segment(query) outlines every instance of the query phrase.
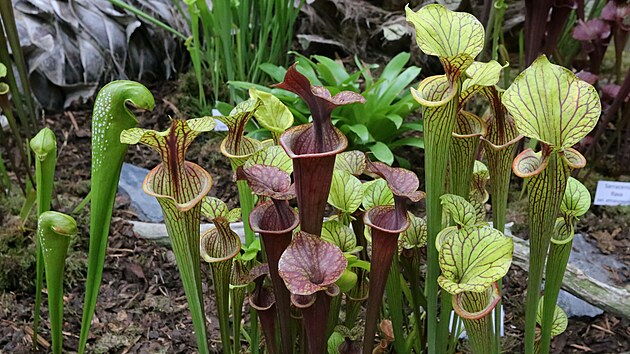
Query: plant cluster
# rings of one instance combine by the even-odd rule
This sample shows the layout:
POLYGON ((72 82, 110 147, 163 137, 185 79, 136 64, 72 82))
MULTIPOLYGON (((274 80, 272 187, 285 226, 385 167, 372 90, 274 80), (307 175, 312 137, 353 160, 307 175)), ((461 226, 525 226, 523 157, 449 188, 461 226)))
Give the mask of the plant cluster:
MULTIPOLYGON (((259 318, 267 353, 384 353, 390 345, 398 353, 455 353, 462 325, 466 330, 473 353, 501 353, 500 326, 501 280, 510 267, 513 247, 511 238, 503 234, 511 172, 527 180, 530 214, 530 262, 525 323, 525 353, 549 353, 550 340, 566 327, 566 317, 555 304, 571 246, 575 221, 590 207, 590 195, 578 181, 569 177, 571 171, 585 166, 586 160, 573 146, 593 129, 601 112, 600 102, 595 88, 541 55, 505 91, 497 87, 503 67, 495 61, 475 62, 484 45, 484 27, 470 14, 453 12, 440 5, 428 5, 415 12, 407 7, 407 19, 415 28, 417 44, 425 54, 439 57, 446 74, 425 78, 410 94, 422 107, 425 132, 425 193, 419 190, 420 180, 413 172, 371 160, 363 151, 347 150, 348 139, 332 120, 351 106, 366 105, 366 96, 351 90, 331 92, 291 66, 274 87, 296 94, 308 108, 313 120, 293 127, 293 115, 277 96, 255 89, 227 115, 183 120, 174 118, 165 132, 140 129, 128 105, 151 110, 154 98, 144 86, 130 81, 113 81, 100 91, 95 102, 93 124, 92 204, 89 264, 79 353, 84 353, 100 283, 117 181, 128 144, 144 144, 159 152, 162 160, 146 177, 142 190, 159 200, 190 308, 199 353, 209 352, 201 279, 202 260, 209 264, 224 353, 240 352, 245 338, 252 353, 260 352, 259 318), (239 189, 241 207, 230 210, 223 201, 207 196, 213 182, 207 170, 186 160, 186 151, 197 136, 213 129, 218 119, 230 129, 221 144, 221 152, 230 159, 239 189), (245 127, 253 118, 272 133, 272 139, 261 141, 245 134, 245 127), (517 142, 524 137, 540 142, 540 152, 527 149, 514 157, 517 142), (407 207, 426 197, 426 220, 410 214, 407 207), (489 103, 487 114, 480 116, 471 111, 472 99, 489 103), (231 223, 242 218, 246 229, 243 241, 231 228, 231 223), (199 228, 202 216, 212 220, 214 227, 200 235, 199 228), (427 246, 427 273, 421 274, 422 248, 427 246), (487 220, 485 205, 492 195, 492 226, 487 220), (249 325, 242 323, 245 299, 249 302, 249 325), (539 296, 546 264, 545 297, 539 296), (384 337, 376 343, 377 327, 384 337), (365 306, 365 321, 358 319, 365 306), (476 158, 486 155, 487 165, 476 158)), ((77 229, 65 216, 42 212, 38 231, 49 285, 57 283, 68 236, 77 229)), ((59 290, 50 292, 51 308, 59 309, 59 290)), ((51 311, 52 325, 59 326, 60 311, 51 311)), ((46 177, 37 178, 38 189, 46 191, 46 177)), ((46 153, 34 145, 44 167, 46 153)), ((60 348, 60 337, 54 335, 53 346, 60 348)))
MULTIPOLYGON (((365 104, 339 107, 332 115, 332 123, 347 136, 349 149, 371 152, 376 159, 391 165, 395 158, 400 165, 410 166, 410 162, 395 153, 396 148, 409 146, 423 148, 424 143, 421 137, 416 136, 422 129, 422 123, 408 119, 419 106, 413 99, 407 88, 419 77, 420 69, 414 66, 404 69, 410 58, 409 53, 399 53, 383 69, 377 78, 371 73, 378 66, 365 64, 356 60, 358 71, 348 72, 342 63, 323 56, 313 56, 313 60, 297 54, 299 61, 297 66, 300 72, 307 77, 312 84, 325 87, 333 95, 343 91, 359 92, 365 99, 365 104)), ((249 82, 231 81, 230 86, 236 89, 246 90, 252 87, 263 92, 268 92, 279 98, 293 114, 297 123, 306 124, 309 120, 309 109, 297 95, 277 88, 269 88, 249 82)), ((265 63, 259 67, 276 81, 282 81, 287 71, 283 67, 265 63)))

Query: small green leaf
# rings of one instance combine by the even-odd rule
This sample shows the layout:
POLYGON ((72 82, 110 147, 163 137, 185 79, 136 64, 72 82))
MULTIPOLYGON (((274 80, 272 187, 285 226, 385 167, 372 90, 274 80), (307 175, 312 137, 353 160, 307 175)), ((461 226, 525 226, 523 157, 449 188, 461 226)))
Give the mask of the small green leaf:
POLYGON ((356 253, 362 250, 363 247, 357 246, 355 234, 349 226, 344 225, 337 220, 328 220, 322 224, 322 239, 335 245, 341 249, 345 253, 356 253))
POLYGON ((404 121, 403 117, 400 116, 400 115, 392 113, 388 114, 385 117, 395 124, 396 128, 396 129, 400 129, 404 121))
POLYGON ((560 209, 562 213, 575 217, 584 215, 589 210, 591 202, 591 196, 587 188, 579 181, 572 177, 568 177, 567 185, 564 196, 561 203, 560 209))
MULTIPOLYGON (((567 316, 564 311, 560 307, 556 305, 555 307, 552 325, 551 333, 551 337, 555 337, 563 333, 566 329, 568 325, 568 320, 567 316)), ((536 318, 536 322, 541 326, 542 320, 543 310, 544 296, 542 296, 539 301, 538 305, 538 309, 536 318)))
POLYGON ((281 146, 273 145, 263 148, 255 153, 247 160, 243 166, 244 168, 248 168, 257 165, 274 166, 290 174, 293 172, 293 165, 292 161, 281 146))
POLYGON ((488 288, 491 284, 502 278, 507 272, 510 266, 513 250, 512 239, 504 235, 496 229, 485 227, 480 228, 468 227, 458 230, 457 237, 449 238, 444 242, 439 250, 439 263, 442 273, 438 278, 439 285, 448 292, 454 295, 467 291, 476 292, 481 292, 488 288))
POLYGON ((399 242, 402 248, 406 249, 419 248, 424 246, 427 242, 427 228, 426 221, 422 218, 416 216, 408 211, 409 228, 401 233, 399 242))
POLYGON ((363 183, 363 199, 362 204, 364 209, 368 210, 376 206, 394 205, 394 199, 392 191, 389 188, 387 183, 383 178, 363 183))
POLYGON ((527 137, 539 140, 558 149, 568 148, 577 143, 594 128, 601 113, 601 103, 596 90, 593 86, 579 79, 568 69, 550 63, 546 56, 542 55, 533 62, 531 66, 520 74, 503 94, 502 101, 509 113, 513 116, 519 133, 527 137))
POLYGON ((334 168, 336 170, 344 171, 356 176, 363 174, 366 168, 366 158, 365 153, 360 151, 354 150, 352 151, 346 151, 339 154, 336 157, 334 168))
POLYGON ((273 94, 256 90, 255 88, 250 88, 249 92, 251 99, 258 99, 263 103, 254 113, 255 118, 263 127, 276 134, 280 134, 293 125, 294 118, 289 109, 277 98, 273 94))
POLYGON ((378 160, 391 165, 394 160, 394 156, 392 152, 387 145, 379 141, 369 147, 370 150, 378 160))
POLYGON ((461 196, 450 194, 445 194, 440 197, 444 212, 449 214, 455 223, 461 226, 473 226, 477 225, 477 212, 473 205, 461 196))
POLYGON ((473 96, 473 94, 484 88, 496 85, 499 81, 501 72, 503 68, 498 62, 492 60, 486 63, 474 61, 466 70, 466 75, 470 78, 462 83, 462 92, 460 96, 460 106, 473 96))
POLYGON ((362 184, 360 180, 348 172, 336 170, 333 173, 330 191, 328 198, 328 203, 337 209, 344 213, 349 214, 353 213, 361 204, 363 197, 363 193, 362 184))

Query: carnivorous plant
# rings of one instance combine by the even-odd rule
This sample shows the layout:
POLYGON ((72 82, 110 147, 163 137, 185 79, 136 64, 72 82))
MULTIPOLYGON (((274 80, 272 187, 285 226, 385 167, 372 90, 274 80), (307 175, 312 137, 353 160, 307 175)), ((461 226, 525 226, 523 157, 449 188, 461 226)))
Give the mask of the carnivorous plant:
POLYGON ((45 211, 39 216, 37 233, 41 248, 45 267, 46 281, 48 295, 49 313, 52 338, 52 350, 54 354, 62 354, 62 342, 63 338, 62 333, 64 308, 63 291, 63 284, 65 263, 70 241, 74 237, 76 237, 78 231, 76 221, 70 216, 60 213, 52 211, 45 211))
POLYGON ((100 90, 95 100, 92 121, 92 150, 90 236, 87 275, 78 353, 84 353, 87 340, 101 282, 113 205, 122 167, 123 159, 128 147, 126 144, 120 142, 120 135, 123 130, 135 127, 138 122, 128 106, 132 106, 142 109, 152 110, 154 106, 154 98, 148 89, 139 83, 130 81, 121 80, 109 83, 100 90))
MULTIPOLYGON (((570 170, 585 167, 586 159, 573 147, 595 127, 601 113, 601 105, 599 97, 594 87, 578 78, 569 70, 553 64, 543 55, 534 61, 531 66, 520 74, 503 94, 502 101, 508 111, 513 117, 519 133, 526 137, 538 140, 541 145, 541 152, 535 152, 531 149, 527 149, 519 154, 513 162, 513 171, 518 177, 526 178, 529 198, 530 254, 530 266, 528 280, 525 326, 525 353, 532 353, 534 349, 537 310, 543 271, 551 238, 554 234, 554 227, 566 186, 570 170)), ((549 348, 541 348, 543 352, 547 352, 549 348)))
MULTIPOLYGON (((187 120, 173 119, 170 128, 163 132, 134 128, 123 131, 118 139, 125 144, 144 144, 160 153, 162 162, 149 172, 143 183, 143 189, 147 194, 156 197, 162 209, 168 234, 171 241, 176 260, 182 279, 187 300, 191 312, 199 353, 209 353, 201 285, 200 262, 200 235, 199 231, 201 214, 202 200, 211 188, 212 180, 210 174, 198 165, 185 160, 186 151, 197 135, 203 132, 212 131, 216 122, 210 117, 187 120)), ((230 346, 229 341, 223 345, 230 346)))

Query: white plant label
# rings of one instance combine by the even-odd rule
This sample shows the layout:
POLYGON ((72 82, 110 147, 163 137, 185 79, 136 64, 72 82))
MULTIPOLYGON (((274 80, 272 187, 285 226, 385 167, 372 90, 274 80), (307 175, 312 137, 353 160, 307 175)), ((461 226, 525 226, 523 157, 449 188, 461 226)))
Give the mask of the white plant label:
POLYGON ((598 182, 594 201, 594 205, 630 205, 630 182, 599 181, 598 182))

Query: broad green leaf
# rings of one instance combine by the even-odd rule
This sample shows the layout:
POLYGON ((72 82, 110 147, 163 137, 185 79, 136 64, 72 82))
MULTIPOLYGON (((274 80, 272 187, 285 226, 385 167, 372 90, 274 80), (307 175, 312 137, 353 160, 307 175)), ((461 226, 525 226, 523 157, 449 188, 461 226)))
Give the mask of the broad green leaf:
POLYGON ((444 212, 450 215, 454 222, 462 227, 469 226, 473 226, 477 225, 477 212, 473 205, 461 196, 450 194, 445 194, 440 197, 444 212))
POLYGON ((402 232, 400 236, 400 246, 405 249, 409 249, 423 247, 427 242, 427 228, 426 221, 422 218, 416 216, 408 211, 408 219, 410 224, 408 229, 402 232))
POLYGON ((286 74, 286 69, 280 66, 274 65, 270 63, 264 63, 259 65, 259 68, 264 72, 268 74, 274 81, 281 82, 286 74))
POLYGON ((503 94, 502 101, 508 111, 514 118, 519 133, 527 137, 542 141, 556 149, 568 148, 579 142, 584 137, 594 128, 601 113, 601 104, 596 89, 591 85, 577 78, 570 70, 550 63, 546 56, 542 55, 532 63, 532 65, 520 74, 503 94))
POLYGON ((255 119, 265 128, 275 134, 280 134, 293 125, 293 116, 289 109, 277 98, 273 94, 257 90, 254 88, 250 88, 249 92, 251 99, 259 99, 263 104, 254 112, 255 119))
POLYGON ((345 125, 349 130, 355 134, 360 138, 362 143, 367 143, 370 139, 370 134, 367 127, 365 125, 361 124, 354 124, 350 125, 345 125))
POLYGON ((400 115, 392 113, 388 114, 385 117, 395 124, 396 128, 399 129, 401 129, 400 128, 404 122, 404 119, 400 115))
POLYGON ((564 196, 561 203, 560 209, 562 213, 575 217, 584 215, 590 207, 591 201, 591 196, 587 188, 579 181, 572 177, 568 177, 567 185, 564 196))
POLYGON ((356 176, 362 175, 366 168, 366 158, 365 153, 360 151, 354 150, 352 151, 346 151, 339 154, 336 157, 334 169, 344 171, 356 176))
POLYGON ((273 145, 263 148, 255 153, 244 163, 243 167, 246 168, 256 165, 263 165, 276 167, 290 174, 293 172, 293 165, 292 161, 281 146, 273 145))
MULTIPOLYGON (((568 325, 568 320, 567 316, 564 311, 560 307, 556 305, 554 312, 553 323, 552 321, 551 337, 555 337, 563 333, 566 329, 568 325)), ((542 296, 539 301, 538 305, 538 309, 536 318, 536 322, 541 326, 542 320, 543 310, 544 296, 542 296)))
POLYGON ((392 152, 387 145, 379 141, 369 147, 370 150, 378 160, 391 165, 394 160, 394 156, 392 152))
POLYGON ((337 209, 344 213, 349 214, 353 213, 360 206, 363 199, 363 194, 362 183, 358 178, 347 172, 338 170, 334 170, 328 199, 328 203, 337 209))
POLYGON ((363 199, 362 204, 364 209, 368 210, 376 206, 387 205, 394 205, 394 199, 392 191, 389 188, 387 183, 383 178, 363 183, 363 199))
POLYGON ((421 50, 426 54, 436 56, 442 58, 452 58, 464 54, 472 58, 476 57, 480 53, 483 48, 484 42, 484 29, 481 23, 471 14, 463 12, 453 12, 441 5, 436 4, 424 6, 416 12, 410 9, 407 4, 406 11, 407 21, 413 24, 416 30, 416 41, 421 50))
POLYGON ((349 75, 345 69, 342 63, 336 61, 324 56, 316 55, 312 57, 318 61, 316 65, 319 76, 330 85, 339 86, 341 85, 341 83, 348 79, 349 75))
POLYGON ((345 253, 356 253, 362 250, 363 247, 357 246, 355 234, 349 226, 344 225, 337 220, 328 220, 322 224, 322 239, 335 245, 341 249, 345 253))
POLYGON ((505 236, 497 230, 489 227, 475 228, 463 228, 458 231, 455 237, 445 240, 439 251, 439 263, 442 273, 438 278, 439 285, 448 292, 454 295, 467 291, 476 292, 481 292, 506 274, 510 266, 513 250, 512 239, 505 236))

